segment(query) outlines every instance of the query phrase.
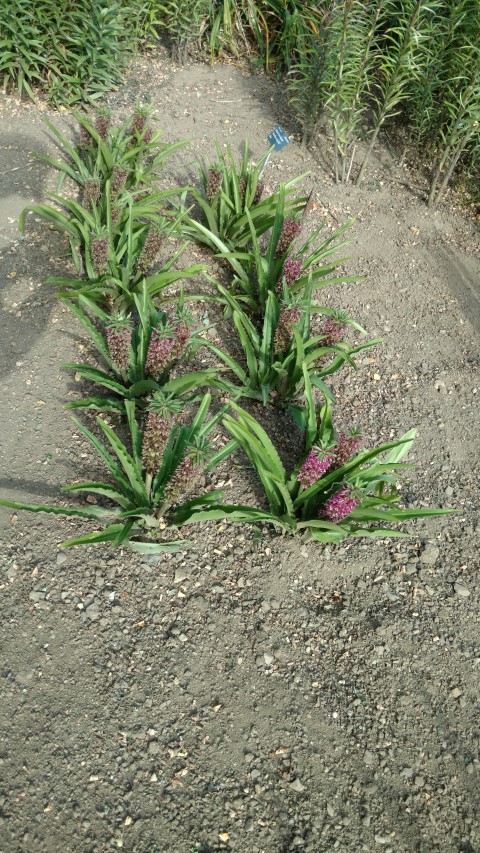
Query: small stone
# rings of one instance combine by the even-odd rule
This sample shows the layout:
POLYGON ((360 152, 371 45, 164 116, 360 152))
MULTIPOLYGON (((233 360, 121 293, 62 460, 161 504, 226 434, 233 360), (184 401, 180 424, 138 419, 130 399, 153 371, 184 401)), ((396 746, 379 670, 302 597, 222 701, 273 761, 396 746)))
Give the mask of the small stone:
POLYGON ((457 595, 465 598, 470 596, 470 591, 465 585, 460 582, 455 582, 454 585, 454 590, 457 595))
POLYGON ((282 663, 285 663, 291 656, 291 655, 287 649, 278 648, 274 650, 274 655, 276 660, 282 663))
POLYGON ((57 553, 56 558, 56 563, 57 565, 61 565, 67 561, 67 555, 63 552, 61 551, 57 553))
POLYGON ((38 591, 32 591, 29 595, 30 600, 31 600, 36 603, 45 598, 45 593, 38 591))
POLYGON ((432 565, 436 562, 440 553, 440 549, 436 546, 427 544, 424 550, 419 558, 419 562, 423 564, 432 565))
POLYGON ((159 743, 156 741, 151 741, 148 746, 148 753, 151 755, 157 755, 160 751, 161 748, 159 743))
POLYGON ((263 657, 264 657, 264 661, 267 666, 269 666, 273 663, 274 659, 274 658, 272 655, 265 653, 263 657))
POLYGON ((424 787, 425 781, 424 777, 420 776, 416 776, 414 780, 414 783, 415 787, 420 788, 424 787))
POLYGON ((413 776, 414 772, 413 768, 409 767, 405 767, 400 773, 400 776, 407 778, 411 778, 413 776))
POLYGON ((447 486, 446 490, 445 488, 445 495, 448 497, 452 497, 454 493, 454 489, 450 486, 447 486))
POLYGON ((455 699, 459 698, 462 694, 462 690, 460 688, 456 687, 450 691, 450 698, 455 699))
POLYGON ((296 792, 301 793, 305 790, 305 787, 297 777, 293 782, 290 783, 290 789, 296 792))
POLYGON ((257 769, 253 769, 250 774, 250 775, 253 781, 254 780, 258 779, 261 775, 261 772, 257 769))
POLYGON ((333 818, 335 815, 335 810, 334 806, 330 803, 327 803, 326 807, 327 813, 329 816, 333 818))
POLYGON ((364 761, 365 765, 370 766, 374 764, 375 762, 375 756, 372 752, 367 750, 364 755, 364 761))
POLYGON ((98 619, 100 614, 100 610, 99 606, 97 602, 92 602, 86 609, 86 615, 93 621, 98 619))
POLYGON ((304 839, 299 836, 295 836, 293 839, 293 842, 292 842, 295 847, 303 847, 305 843, 304 839))
POLYGON ((178 567, 175 571, 174 579, 174 583, 176 584, 181 583, 189 577, 188 573, 183 569, 178 567))

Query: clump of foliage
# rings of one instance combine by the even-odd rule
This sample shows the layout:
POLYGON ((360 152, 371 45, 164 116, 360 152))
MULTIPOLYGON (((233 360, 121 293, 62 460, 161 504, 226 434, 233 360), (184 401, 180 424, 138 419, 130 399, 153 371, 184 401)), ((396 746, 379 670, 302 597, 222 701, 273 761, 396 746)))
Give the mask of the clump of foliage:
POLYGON ((237 405, 231 404, 237 417, 227 414, 223 420, 226 428, 242 448, 260 479, 269 505, 269 511, 243 506, 223 506, 202 511, 199 517, 204 520, 231 515, 233 520, 269 523, 284 532, 300 534, 317 541, 337 543, 350 536, 390 537, 409 535, 391 526, 411 519, 448 514, 453 510, 404 508, 398 505, 401 498, 397 485, 398 472, 410 467, 400 462, 412 446, 416 430, 411 430, 398 440, 383 444, 373 450, 362 450, 363 439, 357 431, 336 435, 332 423, 330 406, 328 400, 320 411, 316 411, 306 373, 305 378, 306 413, 305 418, 305 447, 294 470, 288 474, 277 451, 267 433, 253 417, 237 405))
POLYGON ((141 295, 134 294, 134 314, 112 314, 106 312, 95 302, 80 294, 76 300, 68 299, 67 304, 89 335, 107 369, 105 370, 89 365, 73 363, 65 365, 79 376, 101 387, 106 397, 92 396, 68 404, 68 408, 92 408, 123 412, 125 400, 134 400, 138 407, 144 407, 153 393, 159 391, 185 403, 197 394, 201 388, 223 387, 218 370, 213 368, 184 374, 182 369, 204 343, 201 333, 208 327, 193 330, 191 313, 185 308, 183 296, 179 299, 170 315, 158 308, 150 296, 144 282, 141 295))
POLYGON ((231 355, 207 340, 205 344, 235 376, 238 383, 237 394, 262 400, 263 403, 288 404, 302 398, 306 372, 312 382, 328 396, 332 396, 324 380, 337 371, 346 363, 356 368, 354 356, 360 352, 379 343, 378 338, 351 348, 343 339, 350 325, 365 334, 364 330, 343 312, 337 319, 334 312, 312 305, 313 282, 310 280, 301 299, 296 299, 286 286, 279 292, 269 291, 266 301, 261 324, 253 322, 238 300, 218 283, 217 287, 222 299, 231 312, 231 316, 244 357, 244 366, 231 355), (323 327, 316 335, 312 330, 312 308, 316 314, 322 311, 334 315, 325 320, 323 327))
POLYGON ((53 104, 71 106, 80 102, 94 101, 122 80, 122 74, 133 51, 138 46, 140 34, 131 24, 144 6, 143 0, 76 0, 75 4, 66 0, 39 0, 33 3, 28 0, 0 0, 0 41, 2 45, 0 60, 0 75, 5 90, 16 89, 21 96, 24 92, 33 98, 36 90, 45 91, 53 104))
POLYGON ((153 401, 141 427, 137 419, 135 404, 126 400, 125 409, 128 420, 130 451, 106 421, 98 417, 97 424, 112 451, 113 455, 91 430, 74 418, 75 424, 98 454, 109 472, 114 483, 84 482, 63 487, 64 492, 79 494, 85 493, 107 499, 113 506, 92 505, 75 507, 42 505, 0 499, 0 505, 19 510, 98 520, 104 525, 102 529, 64 542, 61 547, 108 542, 144 554, 157 554, 178 549, 189 544, 184 540, 165 539, 166 532, 180 524, 193 523, 199 510, 217 503, 222 494, 216 490, 198 497, 190 497, 199 487, 205 473, 214 469, 237 446, 234 440, 213 454, 207 438, 223 414, 223 410, 206 420, 211 397, 206 395, 189 426, 182 424, 178 419, 179 405, 159 394, 153 401))
POLYGON ((189 48, 198 42, 206 23, 211 5, 210 0, 183 0, 179 3, 174 0, 163 0, 155 3, 156 9, 161 16, 161 29, 168 33, 173 59, 183 65, 187 60, 189 48))
POLYGON ((263 172, 268 153, 256 163, 252 163, 249 158, 248 145, 245 145, 242 159, 237 166, 231 147, 224 152, 217 145, 217 159, 207 166, 199 165, 201 191, 193 190, 193 197, 201 212, 201 222, 192 216, 187 219, 182 231, 216 250, 237 249, 250 243, 252 222, 258 238, 273 226, 280 194, 285 215, 293 215, 304 210, 308 197, 291 197, 297 183, 305 176, 301 175, 282 185, 282 189, 264 198, 263 172))
POLYGON ((255 220, 246 212, 249 231, 249 244, 244 251, 227 251, 225 245, 223 253, 230 263, 235 273, 232 290, 253 315, 262 315, 270 293, 279 293, 284 283, 294 295, 301 296, 307 284, 311 282, 314 290, 341 282, 354 281, 355 277, 331 275, 346 258, 332 259, 332 255, 346 245, 346 241, 339 241, 352 223, 345 224, 315 246, 325 224, 324 222, 301 243, 300 240, 304 225, 304 217, 308 210, 308 203, 303 206, 302 217, 292 214, 285 202, 285 185, 279 185, 271 215, 271 230, 267 241, 260 242, 255 220))
POLYGON ((49 279, 74 296, 81 293, 101 302, 107 297, 120 310, 128 310, 133 304, 133 294, 141 290, 145 278, 150 296, 156 295, 173 282, 194 277, 205 268, 197 264, 183 270, 173 269, 186 244, 154 274, 147 275, 156 264, 163 245, 169 236, 178 234, 184 215, 181 204, 174 207, 172 202, 186 192, 188 188, 158 189, 158 184, 168 157, 185 144, 185 140, 167 145, 161 142, 161 132, 153 130, 149 123, 150 109, 139 106, 121 127, 113 126, 108 112, 99 111, 93 119, 79 115, 80 139, 75 146, 48 121, 48 126, 65 153, 62 161, 46 155, 36 155, 59 172, 59 193, 66 178, 70 178, 80 189, 81 200, 66 198, 57 193, 49 195, 56 205, 42 203, 30 206, 23 211, 19 223, 20 230, 24 232, 27 214, 34 213, 54 228, 68 234, 73 262, 78 273, 84 274, 88 282, 80 278, 63 278, 49 279))

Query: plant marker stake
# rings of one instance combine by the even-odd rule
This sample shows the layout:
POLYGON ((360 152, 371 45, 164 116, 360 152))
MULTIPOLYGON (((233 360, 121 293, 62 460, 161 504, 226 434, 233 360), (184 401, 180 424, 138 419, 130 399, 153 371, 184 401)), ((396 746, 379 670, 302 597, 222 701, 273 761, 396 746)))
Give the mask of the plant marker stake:
POLYGON ((267 164, 273 151, 277 152, 281 150, 291 142, 285 130, 281 125, 277 125, 269 135, 267 138, 271 146, 266 155, 263 167, 260 173, 260 178, 262 176, 267 164))

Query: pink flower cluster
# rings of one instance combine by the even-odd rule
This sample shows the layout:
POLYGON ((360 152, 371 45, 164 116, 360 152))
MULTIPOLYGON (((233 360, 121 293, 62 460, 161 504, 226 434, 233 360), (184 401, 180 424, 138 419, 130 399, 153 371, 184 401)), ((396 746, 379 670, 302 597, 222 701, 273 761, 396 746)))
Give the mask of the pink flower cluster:
POLYGON ((160 467, 171 430, 175 422, 174 418, 170 417, 165 417, 159 413, 154 411, 150 411, 147 416, 143 437, 142 454, 142 463, 144 468, 148 474, 154 475, 160 467))
POLYGON ((131 329, 127 327, 123 328, 117 328, 107 327, 106 331, 106 335, 109 353, 113 362, 118 369, 125 372, 129 369, 131 338, 132 334, 131 329))
POLYGON ((348 435, 344 433, 340 435, 337 446, 335 456, 335 462, 337 467, 341 467, 347 464, 358 451, 361 447, 363 443, 363 437, 358 433, 354 431, 348 435))
POLYGON ((150 342, 145 365, 145 372, 154 377, 159 377, 166 369, 172 360, 172 353, 175 343, 174 338, 168 338, 158 334, 156 331, 152 331, 150 342))
POLYGON ((323 344, 327 346, 332 346, 342 340, 345 334, 347 328, 347 324, 333 317, 328 317, 325 323, 322 332, 324 339, 323 344))
MULTIPOLYGON (((290 256, 285 259, 282 271, 282 278, 284 277, 288 286, 291 285, 297 281, 301 274, 302 268, 302 262, 294 259, 294 258, 290 256)), ((281 281, 278 283, 281 284, 281 281)))
POLYGON ((99 276, 106 274, 108 271, 109 245, 110 243, 108 235, 101 237, 94 237, 91 241, 91 255, 93 268, 96 275, 99 276))
POLYGON ((95 129, 101 138, 105 141, 107 140, 108 131, 111 123, 111 119, 109 115, 105 114, 100 114, 96 116, 95 125, 95 129))
POLYGON ((294 326, 299 322, 301 315, 300 309, 294 307, 282 309, 280 315, 274 338, 274 350, 275 354, 285 352, 288 348, 292 339, 294 326))
POLYGON ((223 175, 220 169, 210 168, 207 175, 206 196, 208 202, 211 204, 219 192, 223 181, 223 175))
POLYGON ((101 192, 100 180, 98 179, 87 179, 85 182, 83 192, 83 205, 87 210, 91 210, 93 206, 97 204, 100 198, 101 192))
POLYGON ((323 509, 323 513, 324 517, 333 522, 338 523, 351 513, 360 503, 360 499, 354 494, 350 490, 348 486, 342 486, 339 491, 329 498, 323 509))
POLYGON ((173 337, 168 337, 156 331, 152 331, 150 342, 145 365, 145 369, 146 373, 155 378, 160 377, 173 362, 178 361, 183 354, 190 337, 190 331, 187 325, 180 321, 175 327, 173 331, 173 337))
POLYGON ((323 450, 317 447, 313 447, 310 451, 304 462, 298 472, 297 479, 304 488, 309 488, 322 477, 331 466, 334 460, 334 456, 333 452, 323 450))
POLYGON ((145 275, 155 262, 162 246, 164 239, 163 235, 156 232, 151 228, 148 233, 141 253, 137 263, 137 272, 145 275))
POLYGON ((195 488, 202 474, 204 469, 203 465, 198 465, 187 451, 180 462, 168 484, 165 490, 165 499, 170 503, 177 503, 183 497, 191 493, 195 488))
POLYGON ((276 258, 280 257, 290 246, 295 238, 300 234, 302 226, 300 221, 296 220, 291 217, 286 217, 284 220, 282 230, 278 242, 276 250, 276 258))
POLYGON ((133 137, 137 134, 143 134, 146 124, 147 120, 147 116, 146 112, 141 109, 135 111, 130 128, 129 133, 130 136, 133 137))

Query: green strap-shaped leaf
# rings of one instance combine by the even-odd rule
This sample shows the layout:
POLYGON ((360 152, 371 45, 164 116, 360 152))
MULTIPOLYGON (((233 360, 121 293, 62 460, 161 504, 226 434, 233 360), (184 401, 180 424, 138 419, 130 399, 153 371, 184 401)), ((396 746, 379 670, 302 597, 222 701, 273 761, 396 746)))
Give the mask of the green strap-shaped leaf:
POLYGON ((78 545, 102 543, 103 542, 114 542, 125 525, 123 524, 115 524, 109 526, 102 531, 96 531, 90 534, 72 539, 61 543, 61 548, 69 548, 78 545))
POLYGON ((119 466, 108 452, 104 446, 90 430, 80 422, 77 418, 73 417, 72 419, 81 432, 85 435, 98 452, 104 463, 116 481, 122 492, 127 497, 133 502, 135 499, 135 493, 130 484, 128 479, 124 474, 119 466))
POLYGON ((62 487, 62 491, 98 494, 108 498, 114 502, 119 504, 123 509, 129 509, 131 506, 131 501, 120 492, 108 484, 97 482, 84 482, 79 484, 73 484, 62 487))
POLYGON ((142 474, 141 468, 137 466, 125 447, 116 434, 108 424, 99 417, 96 418, 97 422, 102 430, 117 456, 126 475, 133 491, 137 499, 143 505, 148 505, 148 498, 142 474))
POLYGON ((156 555, 164 553, 169 553, 190 547, 192 543, 188 540, 177 540, 163 543, 147 542, 131 539, 125 543, 128 549, 137 553, 148 555, 156 555))
POLYGON ((304 363, 302 367, 304 382, 304 391, 306 415, 305 428, 305 452, 310 451, 317 438, 317 419, 315 403, 313 396, 312 386, 307 368, 304 363))
POLYGON ((72 363, 68 363, 62 366, 75 371, 84 378, 88 379, 95 383, 103 386, 123 397, 127 394, 127 388, 115 380, 105 372, 95 368, 84 365, 72 363))
POLYGON ((93 341, 97 349, 110 367, 113 368, 113 364, 110 355, 107 343, 103 335, 92 322, 83 309, 72 300, 68 300, 64 299, 65 304, 67 304, 70 310, 77 318, 81 323, 93 341))
POLYGON ((69 517, 91 518, 100 519, 106 519, 118 516, 120 510, 115 508, 107 509, 99 507, 83 507, 75 508, 50 506, 34 503, 14 501, 4 499, 0 499, 0 505, 18 510, 23 510, 31 512, 35 512, 52 514, 69 517))
POLYGON ((137 420, 136 419, 136 410, 134 401, 125 400, 125 409, 130 430, 132 444, 133 456, 137 468, 141 471, 142 469, 142 438, 137 420))
POLYGON ((88 397, 81 400, 70 402, 65 405, 66 409, 90 408, 105 412, 108 411, 123 413, 124 409, 123 401, 107 397, 88 397))

